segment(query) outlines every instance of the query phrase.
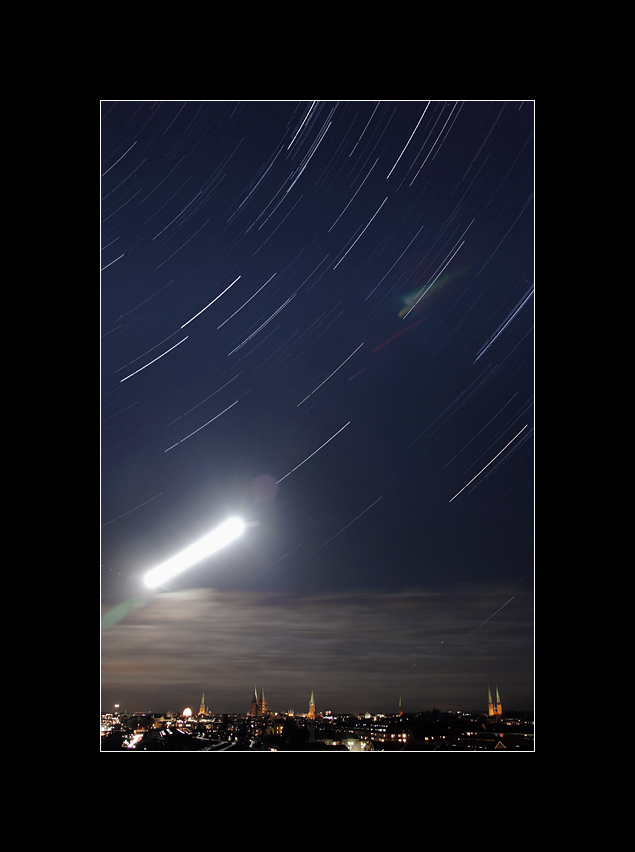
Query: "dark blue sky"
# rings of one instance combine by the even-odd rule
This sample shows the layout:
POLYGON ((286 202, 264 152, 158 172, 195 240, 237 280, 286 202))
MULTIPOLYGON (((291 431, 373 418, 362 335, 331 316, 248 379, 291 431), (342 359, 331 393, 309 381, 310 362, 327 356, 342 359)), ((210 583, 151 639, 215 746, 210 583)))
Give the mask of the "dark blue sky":
POLYGON ((101 101, 101 538, 103 610, 109 615, 102 636, 102 689, 105 710, 116 701, 131 709, 178 710, 201 699, 217 712, 245 712, 255 684, 263 686, 273 709, 305 709, 312 688, 322 709, 393 711, 401 694, 406 710, 483 707, 489 682, 498 683, 504 707, 533 707, 534 105, 532 101, 420 101, 101 101), (150 596, 142 588, 142 574, 235 513, 251 523, 242 539, 150 596))

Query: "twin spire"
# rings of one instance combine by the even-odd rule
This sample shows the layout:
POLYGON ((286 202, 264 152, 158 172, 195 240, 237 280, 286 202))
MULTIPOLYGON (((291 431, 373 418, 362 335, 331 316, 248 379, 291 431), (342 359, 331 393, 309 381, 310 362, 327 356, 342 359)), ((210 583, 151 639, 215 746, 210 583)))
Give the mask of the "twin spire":
MULTIPOLYGON (((251 703, 251 710, 249 715, 253 717, 261 717, 269 714, 270 711, 265 699, 263 686, 262 688, 261 686, 260 697, 258 695, 257 687, 254 687, 254 691, 251 703)), ((315 703, 313 690, 312 689, 309 705, 308 718, 315 718, 315 703)))
POLYGON ((260 717, 266 715, 269 711, 269 709, 264 696, 264 689, 262 686, 261 689, 260 698, 258 698, 257 689, 258 688, 254 687, 254 693, 251 704, 251 711, 250 715, 253 717, 260 717))

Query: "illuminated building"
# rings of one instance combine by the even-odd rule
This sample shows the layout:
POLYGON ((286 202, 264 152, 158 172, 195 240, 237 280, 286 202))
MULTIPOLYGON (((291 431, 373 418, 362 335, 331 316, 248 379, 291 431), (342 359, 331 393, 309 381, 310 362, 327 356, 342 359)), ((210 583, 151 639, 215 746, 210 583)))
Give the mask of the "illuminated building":
POLYGON ((403 715, 402 700, 400 695, 399 702, 399 704, 398 715, 401 716, 403 715))
POLYGON ((207 711, 205 706, 204 697, 204 692, 202 695, 201 702, 198 714, 198 716, 202 716, 207 715, 207 711))
POLYGON ((308 719, 315 719, 316 715, 315 710, 315 705, 313 692, 312 690, 309 704, 309 708, 307 716, 308 719))
POLYGON ((492 699, 490 688, 488 683, 488 717, 498 716, 502 716, 502 707, 497 686, 496 687, 496 702, 493 704, 492 699))
POLYGON ((261 686, 261 691, 260 698, 258 698, 256 686, 255 688, 251 704, 251 711, 249 715, 253 717, 263 717, 269 713, 269 709, 266 703, 264 695, 264 688, 261 686))

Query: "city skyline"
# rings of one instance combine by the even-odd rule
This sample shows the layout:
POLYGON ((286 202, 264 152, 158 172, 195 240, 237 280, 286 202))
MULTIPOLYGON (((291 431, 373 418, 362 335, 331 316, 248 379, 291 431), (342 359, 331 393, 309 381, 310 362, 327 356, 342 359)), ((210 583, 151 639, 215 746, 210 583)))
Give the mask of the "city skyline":
POLYGON ((504 706, 529 711, 534 703, 534 102, 525 100, 183 101, 100 101, 100 478, 101 698, 104 708, 116 703, 176 711, 205 695, 218 712, 242 713, 253 684, 266 686, 272 707, 294 707, 313 688, 318 705, 339 712, 389 712, 399 697, 412 709, 478 709, 487 683, 500 685, 504 706), (150 570, 168 563, 231 518, 239 519, 241 534, 219 551, 197 554, 177 576, 160 575, 153 589, 143 583, 150 570))
MULTIPOLYGON (((478 714, 485 716, 505 716, 498 684, 487 684, 483 691, 483 706, 467 708, 450 708, 434 705, 430 708, 404 708, 403 696, 398 695, 392 710, 386 710, 338 711, 331 707, 319 707, 315 695, 315 690, 311 689, 303 710, 300 706, 270 707, 265 692, 264 686, 254 687, 251 702, 245 702, 246 709, 239 711, 222 710, 217 707, 212 709, 203 692, 199 702, 184 702, 180 709, 159 710, 146 707, 134 710, 119 703, 103 708, 103 712, 124 715, 152 714, 157 715, 164 713, 177 717, 210 718, 225 715, 246 716, 258 719, 288 715, 300 718, 318 718, 326 716, 351 715, 360 715, 406 716, 432 712, 460 712, 478 714)), ((509 707, 508 712, 530 713, 534 708, 509 707)))

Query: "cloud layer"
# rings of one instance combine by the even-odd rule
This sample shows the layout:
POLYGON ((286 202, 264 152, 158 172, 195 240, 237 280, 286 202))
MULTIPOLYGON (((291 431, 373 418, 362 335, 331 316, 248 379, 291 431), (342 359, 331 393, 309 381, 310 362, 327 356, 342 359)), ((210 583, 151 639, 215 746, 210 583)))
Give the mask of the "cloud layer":
POLYGON ((442 594, 420 590, 387 594, 379 592, 305 596, 268 593, 191 589, 159 594, 106 614, 102 636, 102 709, 107 712, 115 702, 128 710, 180 711, 188 705, 197 710, 202 692, 211 712, 246 713, 255 686, 262 687, 272 710, 305 712, 313 689, 319 709, 340 712, 395 712, 401 695, 406 712, 430 709, 485 709, 488 682, 499 684, 504 707, 532 709, 533 615, 531 594, 517 592, 507 606, 497 611, 510 598, 509 591, 490 587, 442 594))

